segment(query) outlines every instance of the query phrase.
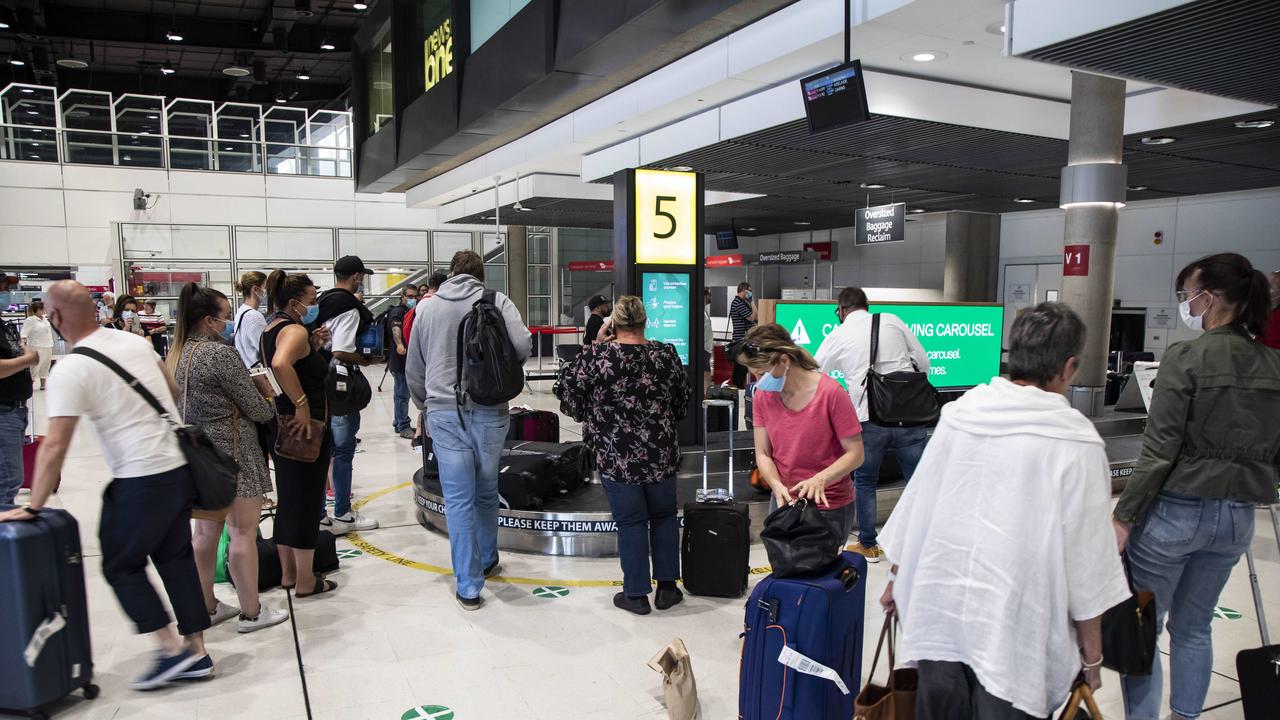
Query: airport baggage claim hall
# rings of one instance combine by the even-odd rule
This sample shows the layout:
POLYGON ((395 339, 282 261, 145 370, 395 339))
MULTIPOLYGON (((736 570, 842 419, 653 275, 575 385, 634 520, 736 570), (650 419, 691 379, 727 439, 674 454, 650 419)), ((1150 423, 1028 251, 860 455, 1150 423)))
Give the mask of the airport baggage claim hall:
MULTIPOLYGON (((1234 0, 368 0, 0 0, 0 488, 23 481, 0 521, 0 717, 410 720, 844 718, 912 717, 1055 717, 1097 678, 1095 718, 1277 718, 1280 617, 1279 427, 1280 303, 1280 14, 1270 2, 1234 0), (969 658, 956 702, 935 703, 919 622, 903 603, 937 592, 901 563, 904 543, 962 537, 1031 559, 1016 537, 993 539, 1014 515, 1084 538, 1026 563, 1068 576, 1003 594, 1044 600, 1049 633, 1071 642, 1039 707, 1015 700, 997 669, 1025 662, 969 658), (997 391, 1037 400, 1096 448, 1075 489, 1032 450, 1042 426, 1010 414, 986 439, 1022 460, 957 486, 951 454, 963 409, 997 391), (169 406, 167 373, 184 419, 239 470, 183 461, 122 473, 123 459, 179 437, 117 375, 73 348, 108 350, 169 406), (1202 503, 1180 543, 1235 542, 1217 581, 1189 587, 1190 568, 1147 588, 1140 554, 1180 502, 1202 503), (880 341, 877 359, 896 353, 934 414, 890 428, 867 418, 889 416, 864 338, 836 332, 866 320, 910 340, 880 341), (888 680, 882 597, 892 581, 899 614, 895 707, 864 707, 888 680), (1046 317, 1081 329, 1034 388, 1019 380, 1028 355, 1062 346, 1062 336, 1035 335, 1046 317), (822 562, 801 572, 789 520, 825 528, 822 562), (833 409, 815 436, 788 399, 811 381, 833 409), (171 510, 130 482, 178 472, 198 507, 181 496, 171 510), (1093 500, 1003 507, 1036 482, 1093 500), (126 591, 122 537, 141 538, 166 512, 166 548, 134 546, 126 591), (1122 628, 1084 624, 1120 599, 1139 610, 1122 628), (788 479, 830 443, 845 466, 788 479), (1247 461, 1195 443, 1256 437, 1247 461), (871 430, 920 441, 879 450, 867 480, 871 430), (1148 656, 1141 672, 1119 675, 1119 643, 1148 656), (1109 600, 1089 614, 1068 617, 1067 595, 1109 600), (317 439, 309 451, 280 444, 301 439, 308 402, 317 439), (1206 367, 1185 370, 1193 349, 1229 335, 1232 351, 1193 350, 1206 367), (172 622, 139 621, 140 591, 172 622), (183 611, 199 583, 211 622, 183 611), (651 479, 650 486, 620 483, 619 467, 651 479), (227 498, 214 504, 205 483, 226 480, 227 498), (1115 531, 1132 532, 1122 567, 1115 531), (1094 586, 1067 587, 1080 565, 1094 586), (1253 370, 1222 379, 1244 356, 1253 370), (932 526, 919 504, 938 498, 932 526), (1184 632, 1194 605, 1204 621, 1184 632)), ((990 550, 948 575, 956 614, 927 623, 974 640, 1030 621, 1018 611, 959 628, 999 572, 990 550)))

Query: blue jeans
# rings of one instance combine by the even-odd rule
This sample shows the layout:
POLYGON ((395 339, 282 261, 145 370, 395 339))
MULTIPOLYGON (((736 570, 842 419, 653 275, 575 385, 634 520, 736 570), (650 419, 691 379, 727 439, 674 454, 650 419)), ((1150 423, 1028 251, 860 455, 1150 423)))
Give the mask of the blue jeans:
POLYGON ((398 433, 411 428, 411 424, 408 411, 410 394, 405 373, 392 371, 394 383, 393 418, 393 430, 398 433))
POLYGON ((498 480, 502 449, 509 425, 509 417, 504 410, 493 408, 472 408, 462 410, 465 429, 455 410, 437 410, 428 412, 427 421, 440 472, 457 594, 465 598, 477 598, 484 586, 483 569, 498 559, 497 536, 499 503, 498 480))
POLYGON ((333 450, 332 479, 335 501, 333 513, 334 518, 345 516, 351 511, 350 497, 352 484, 352 463, 357 445, 356 439, 361 423, 360 412, 332 417, 333 450))
MULTIPOLYGON (((1170 638, 1171 710, 1185 718, 1199 717, 1209 686, 1213 660, 1211 622, 1217 601, 1232 571, 1253 538, 1255 505, 1227 500, 1189 497, 1161 492, 1154 501, 1142 526, 1133 529, 1127 548, 1134 587, 1155 593, 1158 632, 1164 628, 1167 614, 1170 638)), ((1161 703, 1163 672, 1158 656, 1150 676, 1122 676, 1122 686, 1127 720, 1158 720, 1161 703)))
POLYGON ((876 495, 881 465, 888 449, 892 448, 902 471, 904 479, 909 481, 915 470, 927 444, 928 434, 926 427, 896 428, 880 426, 868 420, 861 424, 864 449, 864 463, 853 472, 857 511, 859 543, 864 547, 876 547, 877 500, 876 495))
POLYGON ((657 483, 631 484, 616 482, 606 477, 603 484, 617 527, 619 557, 624 576, 623 592, 631 598, 646 595, 652 590, 652 580, 674 581, 679 578, 679 542, 680 524, 677 515, 677 493, 675 476, 657 483), (650 554, 652 550, 652 575, 650 571, 650 554))
POLYGON ((12 504, 17 493, 21 488, 24 477, 23 452, 24 435, 27 422, 27 412, 25 408, 14 408, 10 406, 0 406, 0 505, 12 504))

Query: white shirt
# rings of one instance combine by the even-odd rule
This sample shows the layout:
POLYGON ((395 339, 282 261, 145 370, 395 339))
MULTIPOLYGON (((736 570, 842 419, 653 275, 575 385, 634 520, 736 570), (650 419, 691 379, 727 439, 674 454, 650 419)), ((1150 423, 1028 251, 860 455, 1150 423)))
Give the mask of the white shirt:
MULTIPOLYGON (((869 369, 871 334, 873 315, 865 310, 855 310, 848 315, 840 326, 830 332, 814 357, 825 373, 840 372, 845 379, 846 385, 861 422, 867 422, 869 417, 864 380, 869 369)), ((918 339, 898 316, 889 313, 879 313, 881 319, 876 371, 882 374, 912 370, 913 364, 919 372, 929 372, 929 362, 927 354, 918 339)))
MULTIPOLYGON (((49 417, 86 417, 92 422, 105 460, 114 478, 127 478, 158 474, 181 467, 186 463, 171 426, 132 388, 112 370, 95 359, 70 353, 55 365, 49 377, 47 399, 49 417)), ((100 328, 76 345, 94 349, 110 358, 140 381, 174 418, 179 417, 172 395, 151 342, 139 336, 106 328, 100 328)))
POLYGON ((324 324, 332 333, 329 349, 334 352, 342 352, 355 353, 357 349, 357 338, 360 316, 358 309, 352 309, 326 321, 324 324))
POLYGON ((33 348, 51 348, 55 345, 52 327, 47 319, 32 314, 24 320, 20 333, 20 337, 27 340, 28 345, 33 348))
POLYGON ((267 325, 266 317, 259 311, 243 303, 237 310, 234 321, 235 325, 234 345, 246 367, 250 368, 261 359, 260 344, 261 336, 267 325))
POLYGON ((1109 467, 1103 442, 1092 423, 1070 407, 1065 397, 996 378, 943 408, 941 420, 909 484, 877 541, 899 569, 893 595, 905 630, 898 648, 898 659, 914 664, 924 660, 967 663, 988 692, 1035 716, 1047 717, 1064 702, 1081 663, 1073 621, 1092 619, 1130 596, 1111 526, 1109 467))

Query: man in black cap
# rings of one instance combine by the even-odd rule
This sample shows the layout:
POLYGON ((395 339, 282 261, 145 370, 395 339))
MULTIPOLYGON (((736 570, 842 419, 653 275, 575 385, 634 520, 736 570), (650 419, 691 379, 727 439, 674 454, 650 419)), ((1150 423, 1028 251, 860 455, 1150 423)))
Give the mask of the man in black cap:
MULTIPOLYGON (((371 311, 356 296, 363 291, 364 278, 372 273, 358 256, 344 256, 334 265, 335 287, 324 292, 319 299, 319 312, 312 326, 328 328, 332 336, 329 350, 334 361, 352 368, 369 364, 370 360, 359 353, 357 346, 358 338, 369 326, 373 319, 371 311)), ((351 508, 352 462, 356 447, 356 437, 360 427, 360 413, 356 411, 345 415, 333 415, 331 422, 333 445, 332 478, 335 502, 332 518, 326 517, 321 523, 322 527, 337 535, 378 528, 378 521, 361 517, 351 508)), ((359 372, 349 369, 348 373, 359 372)))
POLYGON ((589 299, 587 305, 591 313, 587 321, 584 336, 584 345, 607 339, 605 335, 601 337, 600 332, 604 323, 604 319, 610 315, 612 310, 610 301, 602 295, 596 295, 589 299))

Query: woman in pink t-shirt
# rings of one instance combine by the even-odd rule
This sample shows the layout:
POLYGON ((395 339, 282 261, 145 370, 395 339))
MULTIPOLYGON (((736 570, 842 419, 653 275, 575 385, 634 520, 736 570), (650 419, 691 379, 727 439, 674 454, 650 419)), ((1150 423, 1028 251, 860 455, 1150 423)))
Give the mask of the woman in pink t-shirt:
POLYGON ((864 460, 860 422, 847 392, 835 380, 818 371, 818 364, 807 351, 796 345, 783 327, 775 323, 757 326, 747 333, 738 360, 757 376, 754 397, 754 434, 757 468, 773 492, 772 508, 804 498, 814 502, 846 539, 855 524, 853 484, 850 475, 864 460))

